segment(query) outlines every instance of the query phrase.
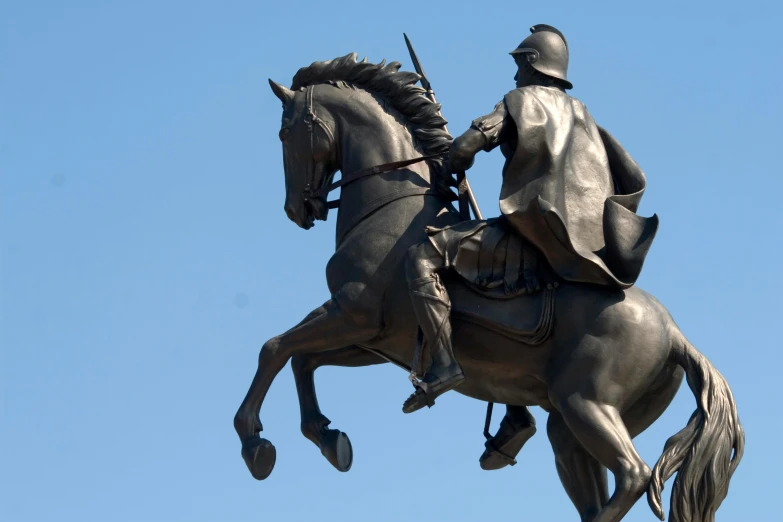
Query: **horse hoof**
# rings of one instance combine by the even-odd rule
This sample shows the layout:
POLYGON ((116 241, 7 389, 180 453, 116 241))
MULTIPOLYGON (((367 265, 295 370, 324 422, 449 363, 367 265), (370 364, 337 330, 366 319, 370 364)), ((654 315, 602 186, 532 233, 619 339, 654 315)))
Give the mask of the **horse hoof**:
POLYGON ((325 433, 322 439, 321 446, 321 451, 324 456, 338 471, 345 472, 349 471, 352 465, 353 455, 352 446, 348 437, 346 434, 338 430, 328 429, 325 433))
POLYGON ((273 444, 269 440, 257 437, 243 442, 241 454, 252 476, 258 480, 264 480, 270 475, 274 467, 276 460, 276 450, 273 444))

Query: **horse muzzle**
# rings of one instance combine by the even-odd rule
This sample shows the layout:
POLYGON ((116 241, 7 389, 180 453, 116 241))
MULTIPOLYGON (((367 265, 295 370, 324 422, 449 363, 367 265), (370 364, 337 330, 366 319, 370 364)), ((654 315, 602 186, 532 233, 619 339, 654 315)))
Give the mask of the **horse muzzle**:
POLYGON ((306 204, 302 201, 301 203, 294 205, 290 203, 286 202, 284 209, 288 218, 298 226, 303 229, 308 230, 313 227, 315 218, 308 209, 306 204))

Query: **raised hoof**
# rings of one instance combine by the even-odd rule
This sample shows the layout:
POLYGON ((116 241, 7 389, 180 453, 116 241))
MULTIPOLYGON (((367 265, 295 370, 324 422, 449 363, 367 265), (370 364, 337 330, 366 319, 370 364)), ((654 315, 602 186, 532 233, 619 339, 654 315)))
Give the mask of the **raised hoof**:
POLYGON ((348 472, 352 466, 353 454, 351 442, 346 434, 338 430, 328 429, 325 433, 321 441, 321 452, 324 456, 339 472, 348 472))
POLYGON ((276 460, 276 450, 273 444, 269 441, 262 438, 256 437, 243 442, 241 454, 252 476, 258 480, 264 480, 269 476, 274 468, 276 460))
POLYGON ((494 438, 487 441, 485 450, 479 460, 481 468, 485 470, 498 470, 510 465, 512 466, 516 464, 516 456, 524 445, 536 432, 536 428, 531 426, 515 432, 511 437, 502 442, 498 441, 494 438), (500 448, 495 446, 496 442, 500 444, 500 448))

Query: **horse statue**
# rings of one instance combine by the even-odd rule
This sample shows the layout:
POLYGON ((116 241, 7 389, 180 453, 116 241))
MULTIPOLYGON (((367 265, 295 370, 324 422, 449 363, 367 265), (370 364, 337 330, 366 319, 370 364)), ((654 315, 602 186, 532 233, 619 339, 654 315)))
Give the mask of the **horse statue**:
MULTIPOLYGON (((690 344, 662 304, 637 286, 621 290, 555 280, 535 294, 500 300, 457 275, 444 281, 452 301, 454 351, 464 370, 465 382, 454 391, 478 400, 507 405, 506 420, 514 422, 527 406, 538 406, 548 412, 547 429, 560 479, 583 522, 618 522, 646 491, 652 512, 664 520, 661 496, 665 481, 677 472, 671 496, 670 521, 712 522, 743 454, 744 436, 731 390, 722 375, 690 344), (668 440, 658 461, 651 470, 635 450, 632 439, 650 426, 666 410, 686 376, 698 405, 685 428, 668 440), (615 490, 609 498, 606 469, 614 474, 615 490)), ((251 476, 261 481, 270 475, 277 455, 274 446, 261 436, 260 408, 276 375, 291 359, 300 403, 302 432, 340 472, 350 469, 353 457, 349 437, 330 426, 317 403, 313 374, 317 366, 332 365, 355 367, 389 362, 409 370, 417 348, 417 326, 407 288, 404 262, 407 249, 426 240, 425 227, 448 227, 461 221, 444 182, 443 158, 452 142, 437 104, 426 97, 415 73, 401 71, 398 62, 372 64, 352 54, 299 69, 290 89, 269 80, 273 90, 284 106, 281 129, 286 187, 285 211, 292 221, 306 230, 327 217, 330 206, 324 194, 341 186, 336 229, 336 250, 325 269, 331 298, 288 331, 267 341, 261 349, 254 379, 233 420, 251 476), (332 182, 338 169, 343 179, 332 182)))

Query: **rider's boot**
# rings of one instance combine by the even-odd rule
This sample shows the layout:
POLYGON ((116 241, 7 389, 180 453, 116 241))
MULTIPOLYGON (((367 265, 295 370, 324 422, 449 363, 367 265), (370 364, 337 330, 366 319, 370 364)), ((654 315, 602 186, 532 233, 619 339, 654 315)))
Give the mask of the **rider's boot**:
POLYGON ((516 463, 516 457, 524 445, 536 432, 536 426, 535 419, 526 407, 516 406, 509 406, 496 434, 485 442, 485 450, 479 460, 482 470, 497 470, 516 463))
POLYGON ((431 407, 436 397, 456 387, 464 381, 463 371, 453 354, 451 338, 450 312, 451 306, 447 292, 440 282, 436 273, 429 276, 413 280, 409 284, 410 295, 418 322, 431 352, 432 362, 422 381, 414 384, 418 390, 404 402, 403 413, 410 413, 427 406, 431 407))

